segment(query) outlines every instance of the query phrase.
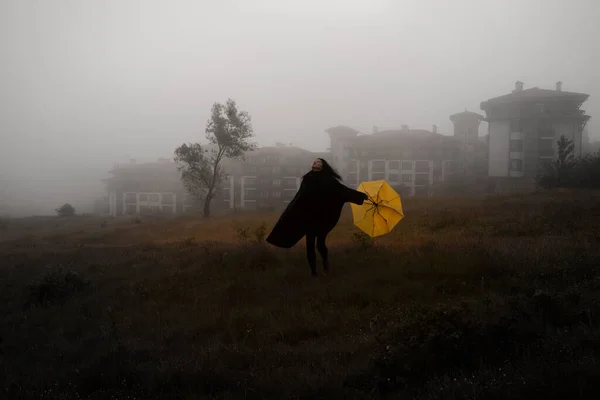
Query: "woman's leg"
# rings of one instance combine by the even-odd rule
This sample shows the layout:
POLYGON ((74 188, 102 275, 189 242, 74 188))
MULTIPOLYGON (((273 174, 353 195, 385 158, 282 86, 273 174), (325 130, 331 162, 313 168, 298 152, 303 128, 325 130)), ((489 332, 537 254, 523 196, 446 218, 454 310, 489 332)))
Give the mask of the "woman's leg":
POLYGON ((315 238, 316 238, 314 234, 306 234, 306 250, 307 260, 311 270, 312 275, 315 276, 317 275, 316 261, 315 242, 315 238))
POLYGON ((326 246, 326 240, 327 234, 323 234, 325 235, 318 235, 316 241, 317 248, 322 258, 324 266, 324 270, 327 272, 329 269, 328 254, 328 250, 326 246))

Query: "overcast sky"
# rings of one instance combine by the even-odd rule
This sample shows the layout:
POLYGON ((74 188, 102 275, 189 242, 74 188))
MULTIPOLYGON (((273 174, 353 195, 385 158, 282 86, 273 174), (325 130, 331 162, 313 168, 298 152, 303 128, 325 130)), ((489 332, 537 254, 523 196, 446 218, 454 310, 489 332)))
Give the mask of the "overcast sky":
MULTIPOLYGON (((435 123, 444 134, 453 132, 448 115, 466 109, 480 112, 479 102, 511 91, 517 79, 526 85, 553 88, 556 81, 563 80, 563 90, 584 92, 592 95, 584 107, 593 118, 600 114, 599 42, 600 1, 583 0, 249 0, 0 0, 0 177, 55 180, 65 176, 62 171, 79 165, 74 173, 85 176, 87 169, 104 170, 113 163, 133 157, 144 160, 171 155, 179 143, 204 139, 204 128, 212 103, 233 97, 241 108, 250 112, 260 145, 283 141, 314 150, 325 150, 330 143, 324 129, 342 123, 368 133, 374 124, 384 129, 402 126, 429 128, 435 123)), ((590 133, 597 136, 599 124, 591 123, 590 133)))

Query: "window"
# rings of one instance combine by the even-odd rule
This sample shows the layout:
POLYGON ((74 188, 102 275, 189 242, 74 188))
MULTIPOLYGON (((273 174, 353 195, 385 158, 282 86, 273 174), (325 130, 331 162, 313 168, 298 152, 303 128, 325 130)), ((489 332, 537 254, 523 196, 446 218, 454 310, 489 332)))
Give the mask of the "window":
POLYGON ((124 194, 125 202, 128 203, 137 203, 136 193, 129 192, 124 194))
POLYGON ((273 192, 273 197, 276 198, 280 198, 281 196, 281 192, 273 192))
POLYGON ((400 164, 399 161, 390 161, 388 167, 389 165, 389 169, 394 170, 398 170, 400 168, 400 164))
POLYGON ((549 156, 554 155, 554 151, 553 144, 554 140, 552 139, 540 139, 539 144, 539 151, 540 155, 545 156, 549 156))
POLYGON ((162 194, 162 204, 168 205, 172 205, 173 203, 173 194, 169 193, 164 193, 166 194, 162 194))
POLYGON ((541 131, 547 131, 551 129, 552 127, 552 126, 549 120, 545 119, 543 119, 539 121, 538 126, 541 131))
POLYGON ((429 172, 429 161, 416 161, 415 164, 415 168, 416 172, 429 172))
POLYGON ((140 202, 144 202, 148 201, 148 194, 144 193, 140 193, 139 196, 139 200, 140 202))
POLYGON ((381 180, 385 179, 385 173, 381 172, 379 173, 372 173, 371 179, 374 180, 381 180))
POLYGON ((389 174, 389 176, 388 178, 390 182, 399 182, 399 174, 393 173, 395 174, 389 174))
POLYGON ((372 161, 372 171, 375 172, 384 172, 385 170, 385 161, 372 161))
POLYGON ((510 121, 510 132, 521 132, 521 127, 520 120, 516 119, 514 119, 510 121))
POLYGON ((290 190, 286 190, 288 191, 285 191, 285 197, 294 197, 295 195, 295 191, 290 190))
POLYGON ((515 171, 522 172, 523 170, 523 161, 521 160, 515 159, 511 159, 510 162, 510 169, 511 171, 515 171))
POLYGON ((402 174, 402 182, 412 182, 412 178, 413 178, 412 174, 402 174))
POLYGON ((512 139, 510 142, 510 151, 513 152, 522 152, 523 150, 523 140, 519 139, 512 139))
POLYGON ((281 185, 281 180, 279 179, 274 179, 272 183, 273 185, 273 186, 277 187, 281 185))
POLYGON ((477 134, 474 138, 473 135, 473 130, 470 128, 468 128, 466 133, 465 140, 465 144, 471 144, 476 143, 478 139, 477 134))
POLYGON ((413 162, 411 161, 402 161, 402 170, 412 170, 413 168, 413 162))
POLYGON ((545 107, 543 103, 536 103, 535 106, 536 111, 540 113, 545 113, 545 107))
POLYGON ((282 168, 278 166, 276 166, 272 168, 272 172, 275 174, 280 174, 282 170, 282 168))
POLYGON ((427 174, 416 174, 415 177, 415 184, 418 185, 425 185, 429 184, 429 175, 427 174))

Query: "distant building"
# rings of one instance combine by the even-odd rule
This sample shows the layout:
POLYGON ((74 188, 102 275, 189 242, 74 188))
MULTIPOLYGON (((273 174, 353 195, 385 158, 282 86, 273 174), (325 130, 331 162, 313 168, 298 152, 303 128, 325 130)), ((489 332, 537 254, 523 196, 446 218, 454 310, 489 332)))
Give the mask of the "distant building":
POLYGON ((375 128, 373 134, 362 134, 351 128, 340 125, 326 130, 330 137, 332 163, 340 172, 348 185, 355 187, 363 181, 385 179, 405 195, 429 195, 432 188, 457 172, 472 173, 474 154, 478 146, 483 144, 478 135, 478 128, 483 116, 466 111, 450 116, 454 126, 454 136, 442 135, 437 132, 437 127, 433 126, 432 130, 412 129, 405 125, 399 130, 380 130, 375 128))
MULTIPOLYGON (((279 143, 272 147, 263 147, 247 153, 244 160, 224 160, 222 165, 227 175, 221 184, 217 195, 210 206, 216 212, 225 212, 234 208, 249 209, 279 209, 285 207, 297 192, 303 175, 310 170, 313 159, 323 155, 292 146, 279 143)), ((105 180, 107 196, 95 202, 94 207, 96 213, 114 216, 144 214, 177 214, 201 208, 202 202, 187 193, 181 181, 181 174, 174 161, 162 159, 156 162, 139 164, 133 161, 129 164, 117 165, 110 171, 112 176, 105 180)))
POLYGON ((506 192, 532 189, 537 175, 544 164, 552 161, 556 155, 556 141, 563 135, 574 142, 574 156, 582 156, 582 132, 589 118, 581 108, 582 104, 589 98, 588 94, 562 91, 562 82, 557 82, 555 90, 541 89, 537 87, 524 89, 522 82, 517 81, 512 93, 490 99, 481 103, 481 109, 485 111, 489 129, 489 176, 495 180, 496 190, 500 192, 506 192))
MULTIPOLYGON (((374 126, 374 134, 364 135, 351 128, 340 126, 327 129, 331 140, 331 146, 328 152, 313 152, 291 145, 278 143, 274 146, 262 147, 247 153, 244 160, 224 160, 222 165, 227 175, 211 207, 216 213, 236 209, 282 209, 292 200, 300 186, 302 176, 309 171, 313 160, 318 157, 326 159, 340 172, 346 185, 357 188, 361 181, 385 179, 404 195, 429 195, 435 185, 458 173, 468 176, 474 173, 477 150, 486 144, 478 136, 478 128, 483 116, 468 111, 450 116, 454 126, 454 136, 440 135, 434 125, 431 131, 422 129, 409 129, 406 125, 398 130, 380 130, 374 126)), ((181 182, 181 174, 173 161, 163 159, 156 162, 139 164, 133 160, 128 164, 118 165, 110 171, 112 176, 105 180, 107 195, 96 201, 94 207, 97 213, 112 215, 160 213, 165 214, 177 214, 201 207, 201 202, 189 195, 181 182)))
POLYGON ((460 174, 467 180, 474 182, 485 172, 483 175, 487 177, 487 169, 482 171, 479 160, 479 156, 486 153, 484 149, 485 141, 479 138, 479 126, 484 117, 479 114, 465 110, 465 111, 451 115, 450 118, 454 125, 454 138, 457 142, 457 145, 460 149, 460 156, 456 163, 456 172, 460 174))
POLYGON ((313 159, 320 156, 318 154, 293 146, 279 143, 272 147, 262 147, 248 153, 244 160, 234 160, 227 167, 228 172, 234 176, 236 191, 235 202, 243 209, 275 209, 282 208, 293 199, 300 185, 302 176, 310 170, 313 159))
MULTIPOLYGON (((95 204, 95 210, 99 213, 106 213, 112 216, 142 214, 174 214, 184 212, 198 205, 197 201, 188 195, 181 181, 181 175, 173 161, 162 159, 157 162, 143 163, 139 164, 133 161, 129 164, 117 165, 110 171, 112 176, 104 181, 106 185, 107 194, 106 198, 98 200, 95 204)), ((212 204, 219 208, 232 207, 230 200, 231 179, 227 179, 220 194, 212 204)))

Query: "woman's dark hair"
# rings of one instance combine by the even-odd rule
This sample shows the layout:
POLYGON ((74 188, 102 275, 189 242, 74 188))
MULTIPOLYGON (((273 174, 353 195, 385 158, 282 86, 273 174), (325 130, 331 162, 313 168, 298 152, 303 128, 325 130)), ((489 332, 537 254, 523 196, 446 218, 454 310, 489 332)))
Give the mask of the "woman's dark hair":
POLYGON ((341 176, 335 171, 327 161, 322 158, 318 158, 322 163, 322 172, 328 175, 332 176, 339 181, 342 180, 341 176))
MULTIPOLYGON (((321 161, 322 165, 321 173, 327 175, 328 175, 339 181, 343 180, 342 179, 340 175, 335 171, 327 161, 322 158, 316 158, 321 161)), ((302 177, 304 178, 315 172, 311 170, 302 177)))

